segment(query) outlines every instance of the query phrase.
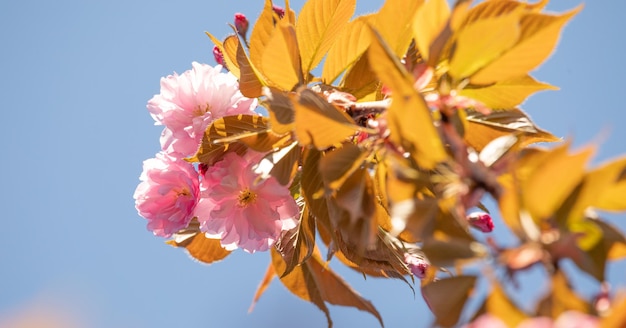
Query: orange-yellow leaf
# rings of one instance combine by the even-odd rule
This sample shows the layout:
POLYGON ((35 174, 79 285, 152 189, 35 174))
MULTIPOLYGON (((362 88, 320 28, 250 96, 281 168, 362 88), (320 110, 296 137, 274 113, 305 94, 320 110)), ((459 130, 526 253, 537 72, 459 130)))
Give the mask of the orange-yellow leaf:
POLYGON ((590 205, 602 210, 613 211, 622 211, 626 210, 626 158, 622 158, 604 165, 599 168, 594 170, 588 174, 587 180, 595 184, 589 188, 591 193, 595 192, 598 198, 590 205))
POLYGON ((450 8, 447 0, 426 0, 423 5, 418 8, 414 16, 413 23, 413 35, 416 41, 417 46, 422 56, 426 61, 430 56, 430 49, 433 44, 446 25, 450 16, 450 8))
POLYGON ((563 272, 559 270, 554 273, 552 277, 552 290, 548 292, 541 302, 538 303, 537 314, 541 316, 546 316, 555 319, 559 317, 565 311, 571 310, 584 313, 588 313, 590 307, 588 303, 575 293, 567 278, 563 272))
POLYGON ((264 8, 252 29, 250 37, 250 58, 251 62, 255 67, 260 68, 262 67, 262 60, 265 49, 274 31, 274 14, 272 0, 265 0, 264 8))
POLYGON ((520 21, 520 26, 521 34, 517 43, 501 56, 479 71, 470 78, 472 84, 488 84, 499 81, 508 80, 518 76, 526 75, 530 71, 538 66, 550 55, 557 43, 562 27, 576 14, 583 8, 581 6, 569 12, 559 16, 556 16, 534 13, 524 15, 520 21))
POLYGON ((471 23, 481 19, 491 18, 507 14, 520 9, 530 12, 539 12, 548 2, 548 0, 542 0, 536 3, 528 3, 515 0, 499 0, 497 1, 485 1, 478 4, 469 10, 464 19, 463 25, 471 23))
POLYGON ((507 109, 516 107, 525 101, 528 97, 536 92, 544 90, 557 90, 558 88, 548 84, 537 81, 529 75, 523 75, 510 80, 502 81, 496 83, 485 87, 473 86, 467 87, 461 90, 459 94, 465 96, 472 98, 481 102, 488 107, 494 109, 507 109))
POLYGON ((454 277, 441 279, 422 286, 422 294, 426 302, 436 318, 437 324, 446 327, 454 326, 458 321, 462 311, 469 296, 474 287, 476 277, 472 276, 456 276, 454 277))
POLYGON ((346 69, 354 64, 365 51, 369 45, 371 39, 366 24, 367 17, 359 17, 348 24, 340 34, 331 47, 326 58, 322 72, 322 79, 325 83, 330 84, 338 78, 346 69))
POLYGON ((256 98, 262 96, 262 90, 265 83, 261 75, 253 65, 244 50, 242 45, 239 43, 237 47, 237 62, 240 68, 239 85, 240 90, 243 95, 249 98, 256 98))
POLYGON ((365 157, 369 154, 360 147, 352 143, 344 143, 340 148, 327 152, 325 156, 321 158, 319 169, 325 184, 329 189, 334 190, 340 189, 345 180, 357 169, 362 165, 365 157))
POLYGON ((303 82, 299 51, 294 27, 284 20, 278 23, 274 32, 268 42, 261 61, 261 70, 265 77, 279 88, 286 91, 290 91, 297 85, 303 82))
POLYGON ((300 92, 298 101, 294 101, 295 111, 295 133, 297 138, 301 145, 311 145, 321 150, 338 145, 357 132, 364 129, 357 126, 351 118, 330 104, 323 98, 313 91, 309 89, 305 89, 300 92))
POLYGON ((184 247, 192 258, 204 263, 209 264, 222 260, 232 252, 222 248, 220 239, 212 239, 205 237, 204 233, 198 231, 194 231, 190 233, 182 233, 174 235, 174 239, 166 241, 167 244, 176 247, 184 247))
POLYGON ((410 1, 400 0, 386 0, 383 6, 375 15, 371 21, 372 24, 385 41, 388 46, 397 57, 402 57, 406 52, 412 39, 412 24, 417 9, 423 2, 423 0, 414 0, 410 1))
MULTIPOLYGON (((585 165, 593 153, 593 148, 589 147, 577 153, 571 155, 557 150, 551 152, 549 156, 533 170, 527 181, 523 182, 521 190, 525 205, 535 220, 539 220, 550 217, 558 208, 580 182, 584 175, 585 169, 585 165)), ((567 144, 561 147, 567 147, 567 144)))
POLYGON ((302 60, 302 66, 305 73, 314 69, 326 54, 345 27, 353 14, 356 7, 356 0, 312 0, 305 2, 300 13, 296 27, 296 32, 302 60))
POLYGON ((432 168, 439 162, 447 158, 442 143, 433 123, 433 119, 422 96, 413 88, 413 82, 411 77, 390 49, 386 46, 378 33, 372 29, 373 41, 368 51, 369 58, 373 70, 384 84, 392 90, 392 103, 387 113, 387 118, 390 131, 390 140, 395 144, 403 147, 406 152, 423 168, 432 168))
MULTIPOLYGON (((329 326, 332 325, 328 309, 324 303, 327 302, 335 305, 350 306, 370 313, 376 317, 383 327, 382 319, 379 313, 371 303, 363 298, 329 268, 323 264, 317 249, 310 258, 301 265, 293 269, 291 273, 281 278, 281 282, 295 295, 304 300, 313 303, 325 313, 329 326)), ((272 262, 276 272, 283 272, 286 266, 284 260, 278 252, 272 249, 272 262)))
POLYGON ((525 313, 520 310, 510 299, 505 292, 497 282, 492 282, 492 290, 485 303, 486 312, 499 318, 510 327, 516 327, 524 320, 528 317, 525 313))
POLYGON ((237 60, 236 53, 239 42, 238 37, 234 35, 231 35, 226 38, 223 43, 221 42, 211 34, 209 32, 205 32, 207 36, 211 39, 215 46, 217 46, 224 56, 226 66, 233 75, 239 79, 240 75, 239 64, 238 66, 237 60))
POLYGON ((515 44, 518 39, 520 34, 520 30, 518 26, 520 17, 519 13, 513 13, 508 15, 476 21, 462 29, 458 34, 454 54, 450 62, 449 71, 450 75, 455 78, 460 79, 467 77, 491 62, 515 44))
POLYGON ((266 290, 269 286, 271 282, 276 275, 274 267, 272 263, 270 263, 262 280, 257 288, 251 304, 247 312, 250 313, 253 311, 254 307, 262 295, 266 290))

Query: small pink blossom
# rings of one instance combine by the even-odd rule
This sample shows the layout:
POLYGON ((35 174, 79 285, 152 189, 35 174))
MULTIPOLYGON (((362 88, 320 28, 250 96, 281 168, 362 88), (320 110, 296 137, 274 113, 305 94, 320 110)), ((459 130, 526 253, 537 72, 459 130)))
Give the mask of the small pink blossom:
POLYGON ((184 157, 194 154, 197 150, 207 127, 214 120, 229 115, 248 114, 252 115, 257 104, 256 99, 250 99, 243 96, 239 90, 237 79, 231 73, 221 73, 221 66, 214 67, 194 62, 192 70, 185 71, 182 75, 175 74, 162 78, 160 94, 154 96, 148 103, 147 108, 158 125, 165 125, 161 138, 161 145, 163 150, 176 157, 184 157))
POLYGON ((208 167, 201 182, 201 197, 195 211, 200 223, 200 228, 209 238, 219 238, 223 247, 228 250, 241 248, 250 253, 267 250, 272 247, 283 231, 292 229, 297 226, 299 215, 299 208, 288 189, 272 177, 264 180, 257 181, 258 175, 252 171, 259 158, 242 157, 234 153, 227 153, 223 159, 212 166, 208 167))
POLYGON ((272 9, 281 19, 284 17, 285 13, 285 9, 282 8, 282 7, 274 5, 272 9))
POLYGON ((485 233, 492 232, 494 228, 494 225, 491 217, 488 213, 480 212, 475 212, 468 215, 467 219, 469 223, 472 227, 477 229, 485 233))
POLYGON ((479 316, 475 320, 468 324, 463 326, 463 328, 507 328, 507 326, 502 320, 495 316, 487 313, 479 316))
POLYGON ((199 181, 198 174, 192 164, 180 159, 173 158, 163 153, 159 153, 154 157, 143 162, 143 171, 140 177, 141 181, 134 193, 135 205, 138 213, 149 221, 147 226, 156 236, 167 237, 187 226, 193 217, 192 213, 196 205, 199 194, 199 181))
POLYGON ((247 18, 244 14, 240 13, 236 13, 234 16, 234 23, 238 34, 245 38, 247 32, 249 27, 249 22, 247 18))
POLYGON ((214 58, 217 64, 221 65, 225 67, 226 67, 223 53, 222 52, 218 46, 214 46, 213 48, 213 52, 214 58))
POLYGON ((423 257, 408 252, 404 254, 405 259, 405 263, 406 263, 409 269, 414 276, 422 280, 426 275, 426 273, 430 265, 427 260, 423 257))

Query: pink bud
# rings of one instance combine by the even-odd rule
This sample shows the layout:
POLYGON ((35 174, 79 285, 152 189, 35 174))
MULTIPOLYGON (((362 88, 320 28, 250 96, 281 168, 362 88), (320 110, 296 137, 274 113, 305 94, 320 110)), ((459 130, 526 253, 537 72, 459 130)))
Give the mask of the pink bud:
POLYGON ((281 19, 283 18, 285 14, 285 10, 281 7, 273 5, 273 10, 281 19))
POLYGON ((220 49, 216 46, 214 46, 213 50, 213 54, 215 59, 217 63, 223 66, 225 66, 224 56, 220 49))
POLYGON ((475 212, 468 215, 467 219, 469 223, 472 227, 477 229, 485 233, 492 232, 494 228, 494 225, 491 217, 488 213, 482 212, 475 212))
POLYGON ((249 27, 249 22, 245 15, 241 13, 236 13, 234 16, 234 24, 237 30, 238 34, 245 38, 247 31, 249 27))
POLYGON ((406 264, 413 275, 419 279, 423 279, 426 275, 426 273, 430 265, 426 259, 417 255, 418 254, 405 253, 404 255, 406 264))

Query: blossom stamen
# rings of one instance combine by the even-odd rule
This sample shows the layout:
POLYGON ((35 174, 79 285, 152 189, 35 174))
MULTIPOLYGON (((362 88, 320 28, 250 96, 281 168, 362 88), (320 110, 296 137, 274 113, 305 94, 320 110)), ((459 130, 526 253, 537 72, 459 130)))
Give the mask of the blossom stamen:
POLYGON ((256 193, 251 191, 247 188, 240 192, 238 199, 239 201, 239 205, 243 207, 245 207, 252 203, 254 203, 257 197, 256 193))

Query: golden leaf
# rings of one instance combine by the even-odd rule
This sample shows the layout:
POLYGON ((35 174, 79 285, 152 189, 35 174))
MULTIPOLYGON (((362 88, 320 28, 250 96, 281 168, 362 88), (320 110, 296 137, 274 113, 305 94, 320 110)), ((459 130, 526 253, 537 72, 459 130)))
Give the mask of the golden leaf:
POLYGON ((593 148, 589 147, 575 154, 570 155, 563 151, 567 149, 568 143, 550 152, 548 156, 534 167, 530 176, 526 180, 521 183, 521 191, 524 205, 535 220, 541 220, 550 217, 566 199, 583 178, 586 164, 593 152, 593 148))
POLYGON ((476 277, 472 276, 456 276, 454 277, 441 279, 422 286, 422 295, 431 310, 435 316, 437 324, 446 327, 454 326, 457 322, 468 298, 475 285, 476 277))
POLYGON ((555 319, 559 317, 565 311, 571 310, 583 313, 588 313, 590 309, 590 305, 576 294, 573 290, 563 272, 559 270, 554 273, 552 277, 552 288, 538 304, 537 309, 537 315, 549 317, 555 319))
POLYGON ((399 0, 386 0, 382 7, 372 18, 370 22, 375 28, 395 55, 401 57, 405 54, 412 39, 412 22, 417 9, 423 2, 423 0, 415 0, 411 1, 399 0))
POLYGON ((485 302, 486 312, 499 318, 510 327, 516 327, 529 316, 520 310, 509 298, 498 282, 492 282, 492 290, 485 302))
POLYGON ((337 146, 363 128, 355 125, 353 120, 344 113, 340 111, 312 90, 305 89, 300 92, 298 101, 294 101, 295 112, 296 136, 301 145, 312 145, 318 149, 323 150, 333 146, 337 146))
MULTIPOLYGON (((281 278, 281 282, 295 295, 304 300, 313 303, 325 313, 329 326, 333 325, 325 302, 335 305, 350 306, 363 311, 369 312, 377 318, 382 327, 383 325, 382 318, 371 302, 364 299, 328 267, 324 265, 319 255, 319 251, 316 250, 310 258, 300 266, 296 267, 291 273, 281 278)), ((273 266, 277 272, 284 272, 286 264, 278 252, 273 249, 271 250, 273 266)))
POLYGON ((239 89, 243 95, 249 98, 256 98, 262 96, 263 86, 266 84, 258 71, 251 63, 240 42, 237 47, 237 61, 240 69, 239 84, 239 89))
POLYGON ((270 40, 274 30, 274 14, 272 0, 265 0, 264 8, 252 29, 250 37, 250 60, 254 67, 261 68, 262 66, 262 60, 265 49, 270 40))
POLYGON ((563 15, 556 16, 534 13, 524 15, 520 21, 520 26, 521 34, 517 43, 501 56, 479 71, 470 78, 471 83, 476 84, 488 84, 499 81, 507 80, 524 75, 542 63, 550 54, 556 45, 558 39, 562 28, 565 24, 570 19, 582 9, 581 5, 579 7, 563 15))
POLYGON ((349 20, 354 13, 356 6, 356 0, 313 0, 305 2, 300 13, 296 27, 296 32, 302 60, 302 66, 305 73, 311 71, 317 66, 346 26, 349 20))
POLYGON ((457 27, 459 28, 470 23, 483 19, 495 17, 508 14, 514 11, 521 9, 528 12, 539 12, 548 2, 548 0, 542 0, 539 2, 534 4, 522 2, 515 0, 500 0, 496 1, 485 1, 478 4, 469 10, 462 23, 457 27))
POLYGON ((518 26, 520 17, 519 13, 513 13, 508 15, 499 17, 480 20, 473 23, 467 26, 458 32, 454 53, 449 65, 449 74, 453 77, 459 80, 469 76, 491 62, 515 44, 520 34, 520 30, 518 26))
POLYGON ((368 153, 355 144, 349 143, 344 143, 340 148, 327 152, 325 156, 321 158, 319 169, 325 184, 330 190, 336 190, 340 189, 346 179, 356 170, 362 165, 368 153))
POLYGON ((548 84, 537 81, 529 75, 525 75, 504 81, 500 81, 494 84, 485 87, 475 86, 477 87, 470 86, 463 89, 458 94, 472 98, 481 102, 488 107, 494 109, 505 109, 514 108, 518 106, 523 102, 531 95, 536 92, 544 90, 557 90, 558 88, 548 84))
POLYGON ((413 35, 420 53, 425 60, 429 59, 431 55, 431 48, 438 37, 447 25, 450 14, 450 9, 447 0, 426 0, 422 6, 418 8, 414 16, 413 23, 413 35))
POLYGON ((184 229, 173 236, 174 239, 166 241, 166 244, 176 247, 181 247, 185 248, 189 255, 193 258, 201 262, 208 264, 220 261, 230 254, 231 252, 222 248, 220 240, 216 239, 207 238, 204 233, 199 231, 199 225, 197 221, 192 221, 188 228, 184 229))
POLYGON ((295 86, 304 82, 302 74, 299 50, 294 27, 284 20, 277 23, 276 28, 270 39, 269 39, 263 52, 261 63, 261 70, 264 76, 270 81, 282 90, 288 91, 292 90, 295 86))
POLYGON ((276 275, 276 273, 274 267, 272 263, 270 263, 262 280, 257 289, 253 298, 253 300, 248 310, 248 313, 251 313, 253 310, 255 305, 266 290, 269 286, 271 282, 276 275))
POLYGON ((367 17, 362 16, 349 23, 339 35, 329 50, 324 65, 322 72, 322 79, 326 84, 330 84, 338 78, 344 71, 355 63, 365 51, 369 45, 371 39, 366 25, 367 17))
POLYGON ((376 31, 372 29, 373 41, 368 51, 368 55, 373 70, 384 84, 392 90, 392 103, 387 112, 387 118, 390 131, 390 140, 396 145, 400 146, 423 168, 432 168, 447 157, 438 133, 435 127, 429 110, 423 98, 413 87, 412 78, 384 42, 376 31))
POLYGON ((212 41, 218 48, 224 56, 225 63, 227 68, 233 75, 239 79, 240 75, 239 65, 237 62, 236 52, 239 42, 237 35, 231 35, 226 38, 223 43, 221 42, 211 34, 208 32, 204 32, 212 41))

